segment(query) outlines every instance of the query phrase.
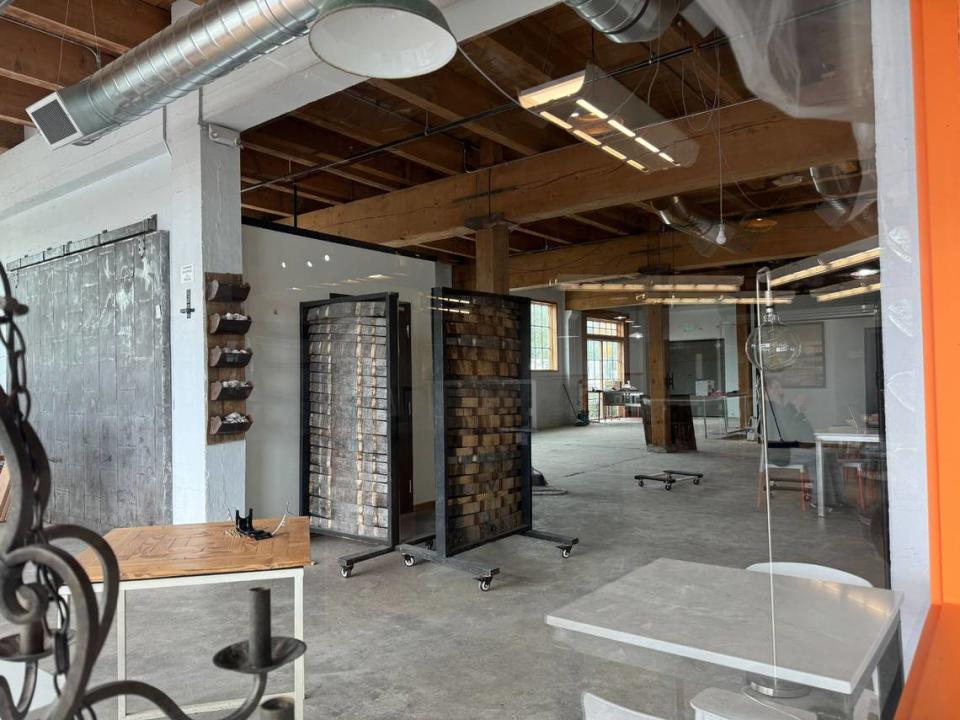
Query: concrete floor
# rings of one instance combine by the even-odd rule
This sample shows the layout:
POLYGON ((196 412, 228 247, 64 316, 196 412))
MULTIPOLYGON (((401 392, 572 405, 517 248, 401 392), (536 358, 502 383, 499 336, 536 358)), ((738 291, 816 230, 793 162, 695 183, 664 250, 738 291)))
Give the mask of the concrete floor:
MULTIPOLYGON (((645 451, 641 425, 632 422, 542 431, 534 436, 534 462, 551 484, 568 490, 568 495, 536 498, 534 513, 538 528, 579 535, 582 543, 566 561, 552 545, 516 536, 469 552, 471 557, 503 567, 491 593, 480 593, 469 575, 429 563, 408 569, 395 554, 362 564, 350 580, 340 578, 335 557, 358 549, 357 543, 321 537, 313 541, 314 566, 306 573, 307 719, 377 720, 416 718, 426 720, 476 719, 577 720, 583 690, 664 718, 688 717, 688 699, 708 685, 738 688, 741 677, 710 668, 668 663, 663 657, 640 665, 604 659, 606 648, 573 647, 543 624, 543 615, 655 558, 667 557, 742 567, 767 558, 767 517, 755 509, 757 446, 741 441, 703 440, 699 453, 666 456, 645 451), (632 475, 668 467, 703 471, 704 485, 679 484, 669 494, 658 487, 638 488, 632 475)), ((246 585, 152 591, 128 600, 130 656, 129 675, 157 684, 183 704, 244 694, 246 684, 212 668, 210 659, 217 649, 245 636, 247 625, 246 585)), ((776 559, 828 564, 882 583, 882 564, 854 511, 837 511, 824 520, 800 511, 796 492, 774 496, 772 524, 776 559)), ((275 633, 292 631, 292 582, 276 584, 274 595, 275 633)), ((109 680, 115 666, 114 641, 110 639, 97 672, 97 680, 109 680)), ((288 671, 275 677, 271 690, 292 689, 292 675, 288 671)), ((112 706, 98 708, 98 718, 114 717, 112 706)))

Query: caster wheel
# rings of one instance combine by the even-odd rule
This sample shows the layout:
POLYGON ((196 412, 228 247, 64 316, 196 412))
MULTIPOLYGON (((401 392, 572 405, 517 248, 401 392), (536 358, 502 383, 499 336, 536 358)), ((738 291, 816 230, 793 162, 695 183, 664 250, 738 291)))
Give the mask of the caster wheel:
POLYGON ((562 548, 562 557, 565 559, 571 557, 571 548, 562 548))
POLYGON ((701 480, 699 478, 695 478, 693 481, 694 486, 695 485, 699 485, 701 484, 701 480))
POLYGON ((346 567, 340 566, 340 572, 341 576, 346 579, 351 577, 353 569, 352 567, 346 567))
POLYGON ((483 578, 479 580, 478 586, 481 592, 487 592, 491 590, 492 584, 492 578, 483 578))
POLYGON ((665 486, 664 486, 666 491, 670 491, 672 489, 672 485, 670 484, 665 484, 665 486))
POLYGON ((406 567, 412 567, 416 564, 416 560, 413 556, 409 555, 404 555, 403 560, 406 567))
POLYGON ((645 484, 643 480, 640 480, 638 484, 640 488, 641 487, 645 487, 645 484))

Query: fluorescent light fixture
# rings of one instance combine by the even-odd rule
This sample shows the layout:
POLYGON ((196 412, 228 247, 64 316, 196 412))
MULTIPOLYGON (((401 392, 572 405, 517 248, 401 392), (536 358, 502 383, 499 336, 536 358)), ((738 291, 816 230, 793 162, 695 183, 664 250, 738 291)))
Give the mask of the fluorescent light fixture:
POLYGON ((570 284, 569 283, 559 285, 560 289, 571 291, 602 292, 642 292, 648 289, 647 285, 643 283, 590 283, 570 284))
POLYGON ((577 95, 583 88, 586 81, 587 72, 584 70, 530 89, 521 92, 519 96, 519 102, 524 109, 532 109, 577 95))
POLYGON ((646 279, 651 290, 657 292, 737 292, 742 288, 744 281, 743 276, 677 275, 675 276, 651 276, 646 279))
POLYGON ((648 168, 642 164, 632 159, 628 159, 627 164, 637 170, 643 172, 648 172, 648 168))
POLYGON ((457 52, 457 42, 442 12, 430 0, 325 0, 309 35, 309 43, 315 54, 329 65, 357 76, 394 79, 413 77, 433 72, 445 66, 457 52))
POLYGON ((852 281, 822 288, 812 292, 818 302, 827 302, 881 291, 882 282, 868 283, 863 283, 856 281, 852 281))
POLYGON ((541 116, 550 122, 564 129, 569 131, 573 129, 572 125, 547 111, 539 111, 541 116))
POLYGON ((580 107, 602 120, 607 120, 610 116, 598 108, 590 102, 580 97, 576 102, 580 107))
POLYGON ((862 264, 880 258, 880 249, 877 245, 877 238, 874 236, 813 257, 802 260, 782 267, 771 273, 770 287, 778 287, 803 279, 831 273, 841 269, 862 264))
POLYGON ((694 165, 699 153, 699 143, 687 135, 683 123, 668 121, 628 88, 596 65, 588 64, 584 71, 520 92, 519 99, 521 106, 536 113, 583 141, 597 147, 614 146, 625 161, 634 160, 632 167, 644 173, 694 165), (615 142, 625 137, 636 140, 637 144, 622 144, 615 142))
POLYGON ((609 119, 608 124, 616 130, 630 138, 636 138, 636 133, 632 130, 618 121, 614 119, 609 119))
POLYGON ((381 274, 377 273, 379 274, 372 274, 367 276, 368 279, 375 280, 380 280, 389 279, 388 275, 381 274))
POLYGON ((861 279, 878 275, 881 271, 877 268, 861 268, 850 273, 851 276, 858 279, 861 279))
MULTIPOLYGON (((763 304, 767 301, 761 297, 759 302, 754 292, 739 292, 735 293, 713 295, 691 294, 649 294, 640 299, 643 304, 666 305, 748 305, 763 304)), ((791 292, 783 292, 774 294, 772 302, 779 305, 791 303, 796 295, 791 292)))
POLYGON ((643 146, 652 153, 659 155, 661 151, 658 147, 649 142, 641 136, 636 136, 636 142, 643 146))
POLYGON ((573 132, 574 135, 588 143, 595 146, 601 146, 602 143, 585 132, 576 128, 573 132))
POLYGON ((607 145, 603 145, 601 149, 608 154, 622 161, 626 160, 627 156, 615 149, 607 145))

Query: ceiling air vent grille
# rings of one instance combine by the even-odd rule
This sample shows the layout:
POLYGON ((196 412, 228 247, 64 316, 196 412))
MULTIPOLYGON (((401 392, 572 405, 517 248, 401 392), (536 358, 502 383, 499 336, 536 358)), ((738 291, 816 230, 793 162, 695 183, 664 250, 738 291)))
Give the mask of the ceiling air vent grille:
POLYGON ((49 144, 54 148, 74 142, 83 136, 60 101, 59 95, 55 93, 28 108, 27 111, 40 132, 49 144))

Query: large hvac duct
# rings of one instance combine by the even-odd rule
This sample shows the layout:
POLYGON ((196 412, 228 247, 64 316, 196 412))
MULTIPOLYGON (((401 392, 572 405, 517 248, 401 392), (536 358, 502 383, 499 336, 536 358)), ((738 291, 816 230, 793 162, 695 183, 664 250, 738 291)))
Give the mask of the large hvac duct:
POLYGON ((407 77, 429 72, 445 64, 456 53, 456 41, 441 11, 428 0, 211 0, 81 82, 44 98, 26 110, 51 146, 90 143, 111 130, 162 107, 175 100, 292 41, 310 34, 313 50, 328 63, 355 74, 382 73, 378 77, 407 77), (386 43, 384 34, 390 28, 401 40, 386 43))
POLYGON ((88 144, 109 131, 157 109, 226 74, 254 59, 308 33, 324 0, 211 0, 78 84, 54 93, 26 110, 48 143, 55 147, 67 144, 88 144))
POLYGON ((14 1, 12 0, 0 0, 0 14, 4 14, 3 13, 7 7, 8 6, 14 1))
POLYGON ((567 4, 592 26, 617 43, 648 42, 660 36, 678 14, 694 1, 692 0, 567 0, 567 4))

